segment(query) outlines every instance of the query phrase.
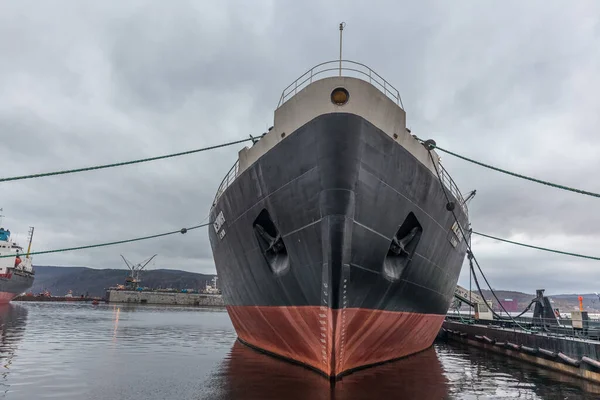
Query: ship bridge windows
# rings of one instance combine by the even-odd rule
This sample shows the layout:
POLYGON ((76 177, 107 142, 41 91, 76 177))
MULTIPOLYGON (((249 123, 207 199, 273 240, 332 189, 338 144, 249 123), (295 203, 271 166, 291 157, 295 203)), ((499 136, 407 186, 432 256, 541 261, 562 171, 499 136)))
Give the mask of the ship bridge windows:
POLYGON ((273 273, 278 276, 285 274, 290 269, 290 262, 287 250, 280 233, 267 210, 263 209, 256 218, 253 224, 254 232, 260 248, 266 262, 273 273))
POLYGON ((422 234, 422 227, 419 223, 414 213, 410 212, 405 219, 392 239, 391 243, 383 264, 383 274, 388 280, 393 281, 400 279, 403 273, 411 263, 413 257, 422 234))

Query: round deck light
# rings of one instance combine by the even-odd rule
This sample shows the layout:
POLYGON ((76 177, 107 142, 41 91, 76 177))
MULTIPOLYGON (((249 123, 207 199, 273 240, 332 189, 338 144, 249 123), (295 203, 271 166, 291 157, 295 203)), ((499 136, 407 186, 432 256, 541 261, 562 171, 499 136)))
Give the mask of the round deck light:
POLYGON ((347 103, 349 98, 349 94, 347 90, 343 88, 337 88, 332 91, 331 95, 331 99, 332 103, 337 104, 335 105, 341 106, 347 103))

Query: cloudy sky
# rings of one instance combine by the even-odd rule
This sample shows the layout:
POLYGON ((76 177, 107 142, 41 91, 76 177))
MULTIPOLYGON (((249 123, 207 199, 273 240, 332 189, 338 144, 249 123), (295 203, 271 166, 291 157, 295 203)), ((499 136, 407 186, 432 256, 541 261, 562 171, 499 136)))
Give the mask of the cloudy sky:
MULTIPOLYGON (((2 177, 140 158, 202 147, 262 133, 270 125, 282 89, 312 65, 338 56, 338 23, 345 20, 344 57, 368 64, 401 90, 410 129, 422 138, 434 138, 440 146, 508 169, 600 193, 600 133, 600 48, 600 2, 506 1, 499 3, 466 1, 403 3, 398 2, 306 1, 120 1, 108 2, 4 0, 0 2, 0 152, 2 177)), ((4 224, 23 242, 29 226, 36 227, 35 251, 149 235, 193 225, 205 220, 218 183, 235 160, 241 145, 211 152, 115 169, 1 184, 4 224)), ((442 160, 464 192, 477 188, 477 195, 470 205, 473 229, 512 240, 600 256, 600 200, 508 177, 442 154, 442 160)), ((532 292, 539 287, 555 293, 600 291, 600 263, 526 249, 474 237, 473 249, 494 287, 532 292)), ((36 265, 82 265, 96 268, 123 267, 119 253, 137 262, 156 253, 160 254, 150 268, 173 268, 206 273, 215 272, 206 230, 120 246, 35 257, 36 265)), ((460 283, 468 285, 468 268, 464 268, 460 283)))

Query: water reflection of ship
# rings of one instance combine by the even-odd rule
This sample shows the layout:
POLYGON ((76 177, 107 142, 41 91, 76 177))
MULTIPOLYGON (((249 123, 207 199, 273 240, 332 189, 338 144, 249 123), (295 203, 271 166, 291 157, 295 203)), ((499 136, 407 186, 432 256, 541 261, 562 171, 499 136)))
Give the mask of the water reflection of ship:
POLYGON ((409 399, 445 399, 448 394, 448 386, 440 361, 433 347, 424 351, 400 360, 356 372, 343 378, 332 385, 330 381, 306 368, 270 357, 249 348, 236 341, 229 355, 210 384, 211 398, 234 400, 239 399, 313 399, 317 400, 336 399, 404 398, 409 399))
POLYGON ((27 308, 21 306, 10 304, 0 304, 0 362, 3 367, 2 376, 2 381, 6 381, 19 343, 23 336, 25 329, 28 313, 27 308))
POLYGON ((468 398, 469 394, 475 395, 474 378, 480 388, 488 385, 490 379, 505 382, 507 398, 534 398, 534 394, 540 398, 551 398, 577 400, 582 399, 600 399, 600 384, 564 374, 560 372, 538 367, 521 361, 509 358, 499 354, 484 352, 470 346, 454 343, 450 345, 441 345, 437 347, 438 354, 443 361, 443 368, 452 372, 452 391, 463 394, 468 398))

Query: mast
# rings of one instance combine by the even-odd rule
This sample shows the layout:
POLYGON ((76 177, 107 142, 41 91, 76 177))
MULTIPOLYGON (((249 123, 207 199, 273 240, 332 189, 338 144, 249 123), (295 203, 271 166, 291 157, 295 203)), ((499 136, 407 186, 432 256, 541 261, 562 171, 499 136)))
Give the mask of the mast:
POLYGON ((30 227, 28 234, 29 240, 27 252, 26 257, 28 259, 30 258, 30 254, 31 250, 32 240, 34 232, 34 227, 30 227))
POLYGON ((340 35, 340 46, 339 65, 339 76, 343 75, 342 74, 342 33, 345 26, 346 25, 345 22, 341 22, 339 25, 340 35))

